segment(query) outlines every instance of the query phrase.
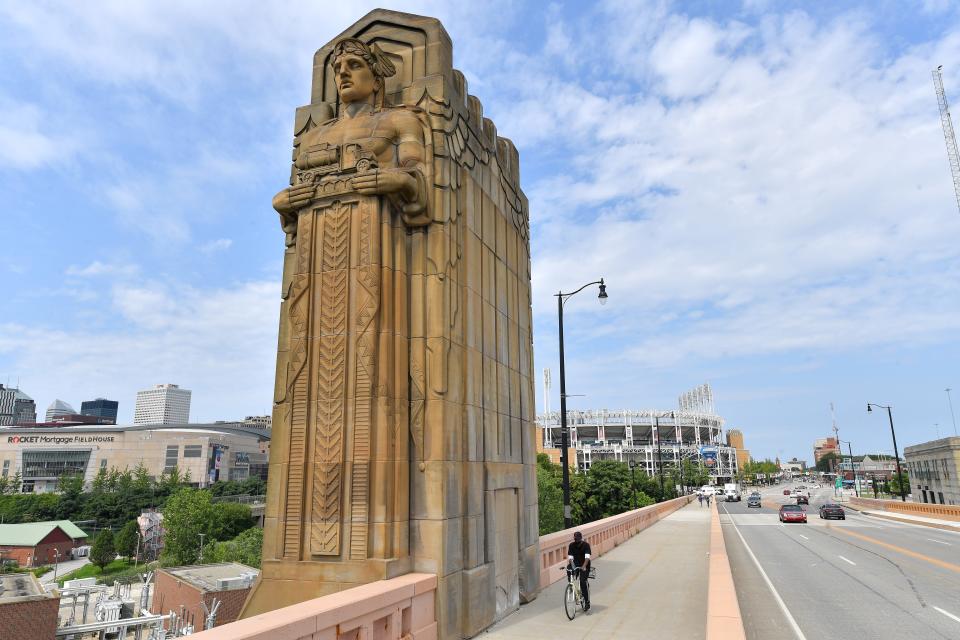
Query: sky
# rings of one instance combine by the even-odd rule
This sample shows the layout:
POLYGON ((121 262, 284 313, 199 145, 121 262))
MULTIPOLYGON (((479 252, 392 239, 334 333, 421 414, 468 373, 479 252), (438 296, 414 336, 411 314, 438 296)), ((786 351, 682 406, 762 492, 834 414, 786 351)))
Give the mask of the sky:
MULTIPOLYGON (((954 432, 946 387, 956 388, 954 403, 960 410, 960 224, 930 71, 942 63, 947 94, 960 101, 960 3, 933 0, 814 3, 764 0, 683 2, 438 2, 393 2, 386 8, 439 17, 454 42, 454 60, 499 131, 520 150, 522 186, 530 201, 535 368, 553 370, 552 408, 559 407, 556 293, 604 277, 610 298, 604 307, 589 290, 570 300, 564 318, 570 408, 673 409, 681 392, 709 382, 727 427, 742 429, 752 456, 811 459, 813 439, 831 434, 831 402, 842 438, 852 440, 854 453, 893 451, 886 416, 865 411, 867 401, 892 405, 900 448, 954 432)), ((270 412, 274 376, 283 238, 270 198, 288 183, 294 109, 308 103, 312 53, 377 4, 315 1, 309 2, 0 2, 0 382, 17 383, 36 400, 40 414, 57 397, 75 405, 98 396, 120 401, 120 422, 131 422, 136 390, 168 382, 193 390, 192 421, 231 419, 270 412)), ((538 411, 543 409, 542 381, 537 379, 538 411)))

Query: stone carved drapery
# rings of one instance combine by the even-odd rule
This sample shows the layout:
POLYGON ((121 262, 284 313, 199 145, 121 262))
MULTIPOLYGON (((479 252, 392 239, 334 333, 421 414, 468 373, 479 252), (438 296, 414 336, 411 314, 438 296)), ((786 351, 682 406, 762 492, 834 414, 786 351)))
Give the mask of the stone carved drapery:
POLYGON ((533 598, 539 581, 536 551, 537 530, 527 203, 519 187, 518 155, 510 142, 500 137, 451 63, 451 43, 437 20, 376 9, 316 53, 312 104, 297 110, 292 186, 314 179, 319 188, 284 227, 288 231, 262 575, 245 609, 244 616, 414 569, 439 575, 437 603, 441 637, 469 637, 517 607, 520 598, 533 598), (424 154, 415 171, 420 199, 414 206, 391 197, 359 194, 350 187, 350 163, 368 160, 390 168, 390 156, 351 155, 348 162, 336 164, 359 150, 318 142, 324 130, 347 118, 331 75, 333 43, 345 36, 380 46, 398 71, 386 81, 384 106, 374 112, 419 123, 424 154))

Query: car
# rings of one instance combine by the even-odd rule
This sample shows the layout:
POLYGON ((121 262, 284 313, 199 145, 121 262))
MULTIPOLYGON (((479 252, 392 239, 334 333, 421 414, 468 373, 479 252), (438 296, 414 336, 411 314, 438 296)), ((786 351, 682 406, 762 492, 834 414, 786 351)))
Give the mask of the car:
POLYGON ((761 498, 758 494, 754 494, 750 496, 749 495, 747 503, 748 508, 756 507, 758 508, 762 507, 761 498))
POLYGON ((841 505, 831 503, 827 503, 819 506, 819 515, 821 519, 828 519, 837 518, 845 521, 845 512, 841 505))
POLYGON ((724 494, 724 490, 723 488, 718 486, 714 488, 714 491, 715 495, 719 496, 723 496, 724 494))
POLYGON ((796 497, 797 504, 805 504, 809 505, 809 499, 807 495, 802 494, 798 494, 796 497))
POLYGON ((788 496, 791 495, 791 490, 789 489, 784 489, 782 494, 788 496))
POLYGON ((779 518, 781 523, 796 522, 807 523, 807 513, 798 505, 788 505, 790 504, 781 506, 779 513, 779 518))

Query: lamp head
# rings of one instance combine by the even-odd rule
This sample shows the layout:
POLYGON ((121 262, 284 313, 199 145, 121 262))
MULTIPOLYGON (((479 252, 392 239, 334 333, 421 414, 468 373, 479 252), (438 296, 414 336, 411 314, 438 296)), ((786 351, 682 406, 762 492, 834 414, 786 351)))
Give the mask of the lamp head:
POLYGON ((872 406, 869 402, 867 405, 867 412, 872 412, 872 406))
POLYGON ((606 286, 603 279, 601 278, 599 286, 599 293, 598 298, 601 305, 605 305, 607 300, 608 296, 606 292, 606 286))

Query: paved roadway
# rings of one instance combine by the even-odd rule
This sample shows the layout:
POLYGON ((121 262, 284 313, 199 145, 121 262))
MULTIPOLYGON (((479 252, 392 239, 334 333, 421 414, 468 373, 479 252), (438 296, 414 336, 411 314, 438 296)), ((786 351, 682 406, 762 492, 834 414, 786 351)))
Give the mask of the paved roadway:
POLYGON ((563 591, 567 583, 563 579, 544 589, 535 600, 495 625, 478 637, 484 640, 520 640, 567 639, 600 640, 604 639, 695 640, 705 638, 707 599, 710 510, 695 503, 682 508, 595 560, 599 579, 591 582, 591 610, 587 613, 579 612, 573 621, 567 620, 563 608, 563 591))
POLYGON ((812 489, 807 524, 780 524, 778 516, 779 505, 792 501, 781 492, 792 483, 763 490, 763 508, 748 509, 745 493, 742 503, 719 503, 722 527, 748 639, 795 638, 800 640, 864 638, 877 639, 895 638, 960 639, 960 533, 872 518, 848 509, 846 520, 820 520, 818 516, 818 505, 833 500, 833 488, 812 489))

